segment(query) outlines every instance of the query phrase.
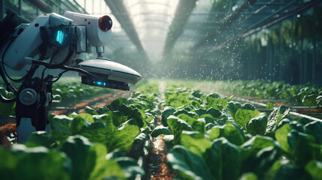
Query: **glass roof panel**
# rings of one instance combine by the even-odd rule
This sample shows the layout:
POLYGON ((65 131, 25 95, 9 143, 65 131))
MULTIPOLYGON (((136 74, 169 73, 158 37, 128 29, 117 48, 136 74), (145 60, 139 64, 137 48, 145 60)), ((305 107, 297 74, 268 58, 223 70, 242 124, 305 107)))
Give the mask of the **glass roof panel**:
POLYGON ((150 60, 160 60, 168 30, 171 23, 173 19, 176 9, 179 0, 124 0, 124 3, 127 8, 132 19, 134 25, 137 30, 138 35, 144 48, 148 55, 150 60))

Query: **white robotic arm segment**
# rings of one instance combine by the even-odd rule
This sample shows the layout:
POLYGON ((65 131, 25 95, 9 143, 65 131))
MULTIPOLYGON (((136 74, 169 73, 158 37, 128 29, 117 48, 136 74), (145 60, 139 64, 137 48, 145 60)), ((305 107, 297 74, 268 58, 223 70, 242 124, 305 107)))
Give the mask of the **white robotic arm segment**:
POLYGON ((87 34, 87 38, 90 44, 97 47, 102 46, 106 46, 110 40, 112 36, 111 28, 112 26, 112 21, 110 17, 106 15, 105 15, 101 17, 97 17, 89 15, 71 12, 67 10, 64 14, 64 16, 71 19, 77 24, 82 26, 86 26, 87 34))
MULTIPOLYGON (((47 16, 40 16, 30 23, 30 25, 19 34, 17 38, 10 45, 4 55, 4 58, 2 59, 6 65, 15 70, 20 70, 25 66, 25 62, 24 58, 30 56, 35 50, 36 52, 38 48, 42 42, 42 40, 40 34, 40 26, 44 26, 48 25, 49 21, 49 17, 47 16)), ((21 31, 19 27, 15 30, 17 31, 21 31)))
MULTIPOLYGON (((48 26, 52 26, 71 23, 73 21, 69 19, 54 13, 51 14, 46 14, 39 16, 35 19, 27 26, 25 28, 21 28, 25 26, 20 26, 16 28, 16 32, 17 36, 15 40, 10 44, 9 43, 8 49, 4 52, 4 58, 2 59, 6 65, 15 70, 21 70, 26 64, 25 57, 32 57, 39 55, 38 50, 39 46, 41 45, 43 41, 41 35, 41 27, 48 26)), ((61 40, 62 36, 57 36, 57 40, 61 40)))
POLYGON ((50 69, 66 69, 66 66, 74 66, 75 70, 78 68, 88 73, 81 73, 82 79, 85 76, 92 76, 84 79, 93 79, 85 82, 90 85, 98 85, 93 82, 98 78, 111 84, 116 83, 116 86, 109 86, 113 88, 121 87, 120 89, 128 90, 128 83, 135 84, 141 79, 141 75, 134 70, 124 65, 107 60, 103 56, 103 48, 109 41, 111 37, 111 33, 112 21, 110 17, 106 15, 99 17, 66 11, 63 16, 54 13, 50 14, 46 14, 39 16, 29 24, 20 25, 15 29, 16 35, 15 39, 2 50, 0 57, 4 57, 2 60, 6 65, 15 70, 20 70, 26 65, 32 63, 45 66, 50 69), (76 61, 80 53, 87 52, 88 43, 96 47, 98 56, 97 59, 80 63, 80 60, 76 61), (39 62, 51 58, 49 63, 43 62, 39 62), (35 57, 38 55, 38 59, 35 57))

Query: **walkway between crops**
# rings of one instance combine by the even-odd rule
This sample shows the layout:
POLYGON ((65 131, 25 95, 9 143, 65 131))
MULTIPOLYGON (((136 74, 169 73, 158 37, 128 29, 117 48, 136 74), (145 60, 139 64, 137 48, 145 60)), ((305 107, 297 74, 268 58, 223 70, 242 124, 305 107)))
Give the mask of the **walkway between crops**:
MULTIPOLYGON (((159 137, 153 138, 152 150, 149 156, 148 161, 148 168, 146 171, 147 175, 147 179, 156 180, 160 180, 160 179, 164 180, 168 180, 173 179, 176 175, 166 163, 166 157, 169 151, 169 150, 165 144, 164 140, 162 135, 157 136, 159 137)), ((165 98, 164 94, 165 88, 166 87, 164 82, 162 80, 159 85, 159 96, 162 102, 165 98)), ((158 120, 157 126, 161 126, 161 116, 157 116, 158 120)))

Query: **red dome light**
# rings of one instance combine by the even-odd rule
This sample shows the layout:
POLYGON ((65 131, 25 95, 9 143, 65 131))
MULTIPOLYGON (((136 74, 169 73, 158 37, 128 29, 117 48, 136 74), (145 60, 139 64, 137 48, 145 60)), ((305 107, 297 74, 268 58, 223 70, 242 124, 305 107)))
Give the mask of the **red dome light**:
POLYGON ((105 15, 99 18, 99 28, 103 31, 107 31, 111 29, 112 25, 112 20, 109 16, 105 15))

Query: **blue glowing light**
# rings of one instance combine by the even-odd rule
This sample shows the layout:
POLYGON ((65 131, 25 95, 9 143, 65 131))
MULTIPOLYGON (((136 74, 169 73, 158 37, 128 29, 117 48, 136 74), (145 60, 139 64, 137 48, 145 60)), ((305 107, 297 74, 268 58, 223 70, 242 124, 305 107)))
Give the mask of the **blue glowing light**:
POLYGON ((98 81, 94 81, 94 85, 95 84, 99 86, 106 86, 106 83, 104 82, 98 81))
POLYGON ((98 81, 95 83, 98 85, 102 85, 102 82, 98 81))
POLYGON ((59 30, 60 31, 57 31, 56 41, 60 44, 63 44, 64 37, 64 33, 63 32, 59 30))

